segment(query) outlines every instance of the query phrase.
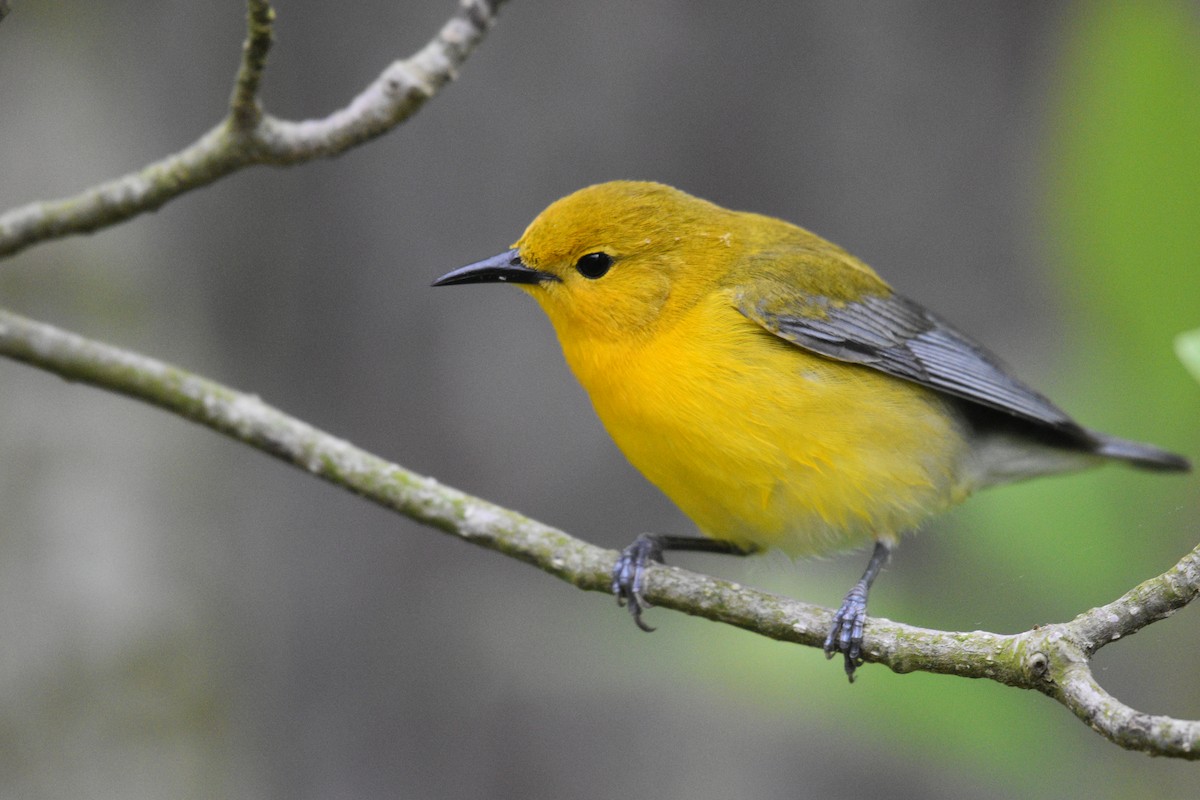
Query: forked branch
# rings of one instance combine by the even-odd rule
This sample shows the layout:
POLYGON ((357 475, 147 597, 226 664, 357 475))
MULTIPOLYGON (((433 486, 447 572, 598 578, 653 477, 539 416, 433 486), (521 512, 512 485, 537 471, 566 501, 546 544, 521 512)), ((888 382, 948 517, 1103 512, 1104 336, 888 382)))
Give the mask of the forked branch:
POLYGON ((0 215, 0 258, 13 255, 36 243, 97 230, 156 209, 177 196, 209 184, 237 170, 255 164, 289 165, 338 154, 389 131, 413 115, 448 82, 488 31, 505 0, 460 0, 459 10, 427 45, 409 58, 393 62, 348 105, 321 119, 298 121, 281 120, 264 113, 257 94, 271 41, 274 12, 267 0, 249 0, 248 31, 227 117, 191 145, 139 170, 62 199, 30 203, 0 215))

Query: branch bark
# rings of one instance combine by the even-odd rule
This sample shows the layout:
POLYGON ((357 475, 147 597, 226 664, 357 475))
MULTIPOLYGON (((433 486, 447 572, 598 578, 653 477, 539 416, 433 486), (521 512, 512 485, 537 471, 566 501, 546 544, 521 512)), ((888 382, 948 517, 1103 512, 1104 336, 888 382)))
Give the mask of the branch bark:
POLYGON ((274 12, 267 0, 250 0, 248 7, 248 33, 227 116, 193 144, 139 170, 91 188, 72 197, 31 203, 0 215, 0 258, 11 256, 36 243, 108 227, 157 208, 180 195, 209 184, 244 167, 257 164, 284 166, 339 154, 387 132, 411 117, 449 81, 486 34, 505 0, 460 0, 459 9, 426 46, 409 58, 393 62, 347 106, 321 119, 298 121, 281 120, 263 112, 257 93, 270 46, 274 12))
MULTIPOLYGON (((0 354, 62 377, 133 397, 210 428, 417 521, 530 564, 584 590, 610 592, 610 570, 617 554, 393 464, 275 409, 260 400, 180 368, 0 310, 0 354)), ((391 65, 347 106, 320 120, 288 123, 264 113, 257 95, 269 48, 274 12, 265 0, 248 0, 248 35, 226 118, 194 144, 143 169, 62 200, 31 204, 0 215, 0 258, 40 242, 114 225, 252 163, 288 165, 339 153, 386 132, 412 115, 448 81, 488 30, 504 0, 462 0, 458 12, 420 53, 391 65)), ((1058 701, 1108 739, 1125 748, 1187 759, 1200 759, 1200 722, 1143 714, 1119 702, 1098 685, 1088 663, 1100 648, 1170 615, 1193 600, 1200 591, 1199 546, 1168 571, 1145 582, 1108 605, 1086 611, 1073 620, 1012 635, 928 630, 872 616, 865 627, 864 658, 900 673, 923 671, 986 679, 1041 692, 1058 701)), ((650 567, 644 596, 654 604, 735 626, 776 639, 820 648, 832 617, 830 610, 672 567, 650 567)))
MULTIPOLYGON (((275 409, 257 398, 173 366, 0 310, 0 354, 55 374, 144 401, 210 428, 421 523, 528 563, 583 590, 610 592, 610 570, 617 554, 393 464, 275 409)), ((1014 636, 982 632, 946 632, 919 628, 872 616, 865 629, 864 658, 902 673, 921 671, 994 680, 1014 687, 1037 690, 1058 701, 1108 739, 1128 749, 1188 759, 1200 758, 1200 722, 1144 714, 1124 705, 1103 690, 1094 679, 1088 662, 1101 647, 1166 617, 1193 600, 1200 591, 1200 550, 1198 546, 1167 572, 1145 582, 1111 603, 1085 612, 1069 622, 1043 626, 1014 636)), ((833 616, 830 610, 673 567, 656 566, 649 569, 645 597, 654 604, 738 627, 778 640, 820 648, 833 616)))

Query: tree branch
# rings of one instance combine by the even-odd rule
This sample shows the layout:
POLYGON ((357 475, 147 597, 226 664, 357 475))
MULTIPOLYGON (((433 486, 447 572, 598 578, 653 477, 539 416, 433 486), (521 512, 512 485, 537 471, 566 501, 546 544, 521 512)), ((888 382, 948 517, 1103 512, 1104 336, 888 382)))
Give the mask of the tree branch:
POLYGON ((267 56, 273 40, 274 11, 267 0, 248 0, 247 21, 247 38, 243 45, 243 55, 230 104, 231 118, 235 126, 240 130, 252 129, 261 121, 262 111, 258 95, 262 75, 265 69, 267 56))
POLYGON ((409 58, 392 63, 347 106, 321 119, 293 122, 265 115, 257 96, 271 40, 274 12, 267 0, 249 0, 247 18, 248 32, 228 114, 218 125, 183 150, 143 168, 68 198, 28 204, 0 214, 0 257, 13 255, 36 243, 97 230, 156 209, 177 196, 209 184, 237 170, 255 164, 290 165, 322 157, 333 157, 392 129, 412 116, 449 81, 486 34, 504 0, 460 0, 459 9, 426 46, 409 58))
MULTIPOLYGON (((203 425, 424 524, 530 564, 583 590, 610 592, 610 571, 617 554, 388 462, 290 416, 251 396, 159 361, 0 311, 0 354, 67 378, 133 397, 203 425)), ((913 627, 876 617, 867 620, 863 658, 902 673, 921 671, 988 679, 1020 688, 1035 689, 1057 700, 1107 738, 1125 748, 1189 759, 1200 759, 1200 722, 1144 714, 1119 703, 1096 683, 1088 662, 1098 649, 1180 609, 1200 593, 1200 550, 1199 546, 1166 573, 1145 582, 1113 602, 1080 615, 1070 622, 1049 625, 1011 636, 984 632, 945 632, 913 627)), ((648 570, 645 597, 653 603, 777 639, 820 648, 833 616, 830 610, 673 567, 653 566, 648 570)))

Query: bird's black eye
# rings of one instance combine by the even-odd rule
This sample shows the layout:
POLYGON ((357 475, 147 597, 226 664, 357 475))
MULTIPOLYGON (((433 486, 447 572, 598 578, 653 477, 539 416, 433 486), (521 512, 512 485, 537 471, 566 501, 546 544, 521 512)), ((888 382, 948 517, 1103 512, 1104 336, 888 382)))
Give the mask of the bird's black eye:
POLYGON ((580 257, 575 266, 577 270, 583 277, 593 280, 603 277, 611 268, 613 261, 612 257, 603 252, 593 252, 580 257))

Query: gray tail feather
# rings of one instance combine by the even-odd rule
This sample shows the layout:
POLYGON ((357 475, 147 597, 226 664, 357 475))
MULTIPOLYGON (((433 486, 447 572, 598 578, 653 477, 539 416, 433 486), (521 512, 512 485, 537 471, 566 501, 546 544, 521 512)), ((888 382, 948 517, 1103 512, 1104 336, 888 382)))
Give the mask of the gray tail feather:
POLYGON ((1123 461, 1137 468, 1158 471, 1185 472, 1191 470, 1191 463, 1187 458, 1150 445, 1119 438, 1089 430, 1097 445, 1093 452, 1099 455, 1123 461))

